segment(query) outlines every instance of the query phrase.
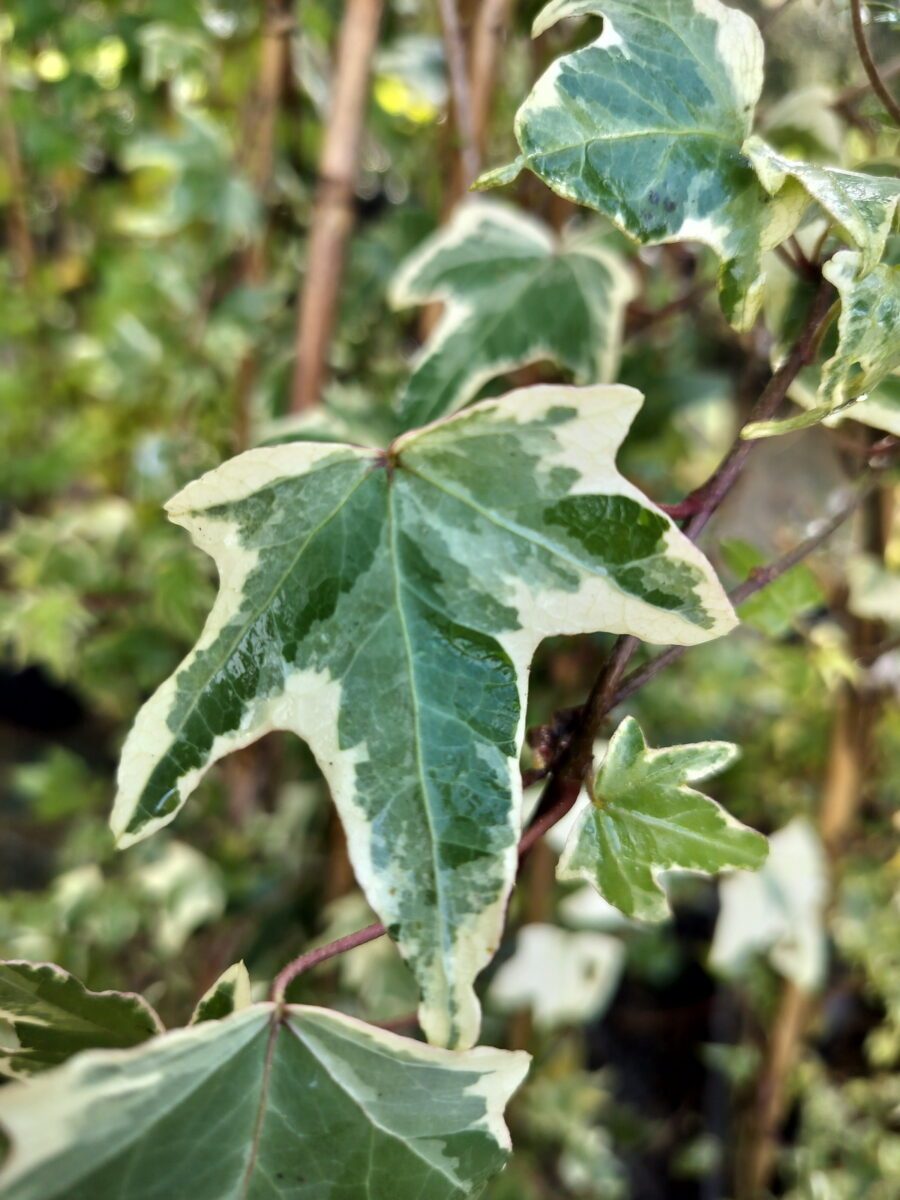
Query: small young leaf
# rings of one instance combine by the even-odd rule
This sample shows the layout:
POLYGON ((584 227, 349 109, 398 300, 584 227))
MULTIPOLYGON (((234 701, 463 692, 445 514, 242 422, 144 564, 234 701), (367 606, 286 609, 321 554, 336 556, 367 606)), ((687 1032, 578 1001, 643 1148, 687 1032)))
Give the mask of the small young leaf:
POLYGON ((741 329, 752 325, 762 294, 761 256, 793 232, 807 202, 800 185, 785 186, 771 199, 741 149, 751 127, 763 80, 763 42, 750 16, 711 0, 552 0, 535 21, 534 36, 566 17, 589 13, 604 17, 603 35, 591 45, 560 58, 542 75, 516 116, 516 132, 525 165, 562 196, 603 213, 643 245, 693 239, 710 246, 721 259, 720 292, 727 316, 741 329))
POLYGON ((631 275, 616 253, 582 237, 558 239, 547 226, 501 202, 474 200, 459 207, 451 223, 429 238, 401 269, 392 287, 391 301, 397 308, 439 300, 446 306, 441 320, 420 353, 397 407, 405 429, 418 426, 459 409, 475 397, 482 385, 497 375, 546 359, 571 371, 577 384, 614 380, 618 366, 625 310, 635 291, 631 275))
POLYGON ((823 268, 823 273, 837 288, 842 299, 838 325, 839 340, 835 354, 823 365, 816 406, 794 417, 751 424, 745 428, 744 437, 755 438, 772 436, 814 425, 826 419, 853 414, 856 404, 866 401, 868 394, 900 366, 900 267, 880 264, 861 277, 861 257, 855 251, 840 251, 823 268))
POLYGON ((251 1001, 250 978, 244 963, 239 961, 227 969, 205 993, 197 1004, 189 1024, 198 1024, 206 1021, 222 1019, 249 1006, 251 1001))
POLYGON ((778 195, 789 179, 795 179, 829 215, 859 249, 859 274, 864 275, 876 267, 883 255, 900 199, 900 180, 887 176, 877 176, 807 163, 783 157, 758 136, 753 136, 744 144, 744 151, 752 162, 763 185, 772 196, 778 195))
POLYGON ((514 955, 500 967, 490 986, 489 1000, 497 1010, 507 1012, 530 1008, 537 1026, 549 1029, 565 1024, 580 1024, 601 1014, 612 1000, 620 980, 625 958, 625 946, 619 939, 595 932, 573 933, 552 925, 528 924, 519 931, 514 955))
POLYGON ((649 750, 637 721, 628 716, 616 730, 594 785, 593 801, 571 833, 557 869, 560 880, 588 880, 613 904, 628 916, 651 921, 666 919, 669 905, 656 877, 662 869, 678 868, 713 873, 729 867, 757 868, 766 860, 767 839, 733 819, 719 804, 688 786, 722 771, 736 759, 739 749, 730 743, 706 742, 649 750))
POLYGON ((396 440, 387 452, 305 442, 247 452, 183 490, 168 510, 218 562, 221 591, 196 649, 142 710, 124 748, 112 824, 125 845, 170 822, 211 763, 275 728, 292 730, 311 744, 340 810, 359 882, 414 970, 424 997, 420 1017, 430 1040, 463 1047, 474 1043, 480 1022, 472 981, 494 952, 515 870, 521 794, 519 767, 527 671, 535 648, 546 635, 603 629, 661 643, 697 644, 726 632, 735 623, 731 606, 703 555, 614 468, 615 453, 641 400, 632 389, 539 387, 513 393, 396 440))
POLYGON ((12 1025, 19 1046, 0 1049, 0 1071, 17 1078, 57 1066, 82 1050, 98 1048, 121 1048, 134 1046, 163 1031, 163 1026, 153 1009, 138 994, 109 991, 91 992, 73 976, 54 964, 17 961, 0 961, 0 1018, 12 1025))
POLYGON ((323 1009, 260 1004, 229 1017, 168 1033, 132 1051, 86 1053, 39 1079, 0 1090, 0 1121, 12 1143, 0 1177, 3 1200, 94 1200, 115 1195, 140 1200, 190 1195, 191 1200, 288 1200, 303 1195, 322 1200, 360 1200, 389 1196, 397 1200, 455 1200, 478 1195, 489 1177, 501 1169, 510 1147, 502 1110, 528 1070, 528 1055, 481 1048, 465 1053, 440 1051, 323 1009))

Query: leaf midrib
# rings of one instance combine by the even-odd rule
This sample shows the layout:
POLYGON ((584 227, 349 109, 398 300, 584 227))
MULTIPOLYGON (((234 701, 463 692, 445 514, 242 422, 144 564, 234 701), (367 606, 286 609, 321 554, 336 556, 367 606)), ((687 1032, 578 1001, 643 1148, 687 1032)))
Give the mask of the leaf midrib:
POLYGON ((413 720, 413 729, 417 768, 424 803, 423 807, 429 830, 432 867, 434 873, 437 908, 441 925, 441 950, 448 925, 440 871, 437 856, 438 839, 431 808, 431 798, 422 755, 422 739, 419 712, 419 703, 412 645, 402 594, 401 573, 396 538, 396 517, 393 498, 395 489, 389 486, 387 490, 387 514, 389 530, 389 542, 394 583, 394 595, 407 662, 413 720))
MULTIPOLYGON (((617 809, 616 800, 612 801, 600 810, 602 816, 620 824, 632 820, 652 828, 661 828, 671 836, 673 832, 687 840, 705 846, 712 846, 727 851, 729 843, 688 830, 684 826, 672 824, 678 817, 698 811, 694 808, 683 809, 665 819, 653 816, 640 809, 628 807, 620 801, 617 809)), ((712 799, 689 788, 678 788, 679 794, 682 798, 702 801, 713 808, 723 822, 722 833, 731 832, 735 834, 754 831, 748 828, 733 829, 724 818, 724 810, 712 799)))

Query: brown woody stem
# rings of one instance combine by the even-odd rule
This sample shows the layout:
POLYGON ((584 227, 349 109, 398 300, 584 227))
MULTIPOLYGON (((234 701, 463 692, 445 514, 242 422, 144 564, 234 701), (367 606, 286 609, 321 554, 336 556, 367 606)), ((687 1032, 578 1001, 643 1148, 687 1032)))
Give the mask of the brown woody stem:
POLYGON ((310 234, 306 275, 299 306, 296 345, 296 359, 291 406, 293 413, 304 412, 318 404, 326 375, 327 359, 336 315, 347 245, 354 223, 354 200, 359 153, 368 96, 368 81, 384 0, 348 0, 342 19, 310 234))

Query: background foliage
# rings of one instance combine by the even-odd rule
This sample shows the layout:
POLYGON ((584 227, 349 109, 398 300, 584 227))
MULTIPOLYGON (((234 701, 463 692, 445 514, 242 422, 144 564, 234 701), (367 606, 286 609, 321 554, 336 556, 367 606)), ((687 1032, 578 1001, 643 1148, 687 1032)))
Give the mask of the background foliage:
MULTIPOLYGON (((116 854, 106 825, 118 748, 138 705, 191 647, 215 589, 210 565, 164 517, 161 505, 179 486, 270 431, 288 412, 296 320, 340 4, 318 0, 298 4, 267 184, 254 163, 262 4, 12 0, 0 15, 0 208, 5 224, 0 249, 0 568, 2 810, 0 940, 3 957, 57 961, 93 987, 140 990, 169 1022, 183 1022, 218 974, 242 957, 259 992, 291 955, 370 920, 347 863, 340 830, 310 756, 297 741, 276 735, 219 766, 170 831, 116 854)), ((658 927, 624 921, 553 876, 557 847, 539 846, 514 901, 507 938, 487 980, 486 1042, 532 1050, 536 1066, 509 1113, 517 1155, 489 1192, 492 1199, 710 1197, 734 1194, 791 988, 812 999, 794 1069, 775 1080, 783 1098, 775 1193, 819 1200, 892 1197, 900 1186, 900 940, 896 804, 900 790, 898 531, 887 489, 810 561, 746 604, 741 632, 686 656, 615 715, 636 714, 653 746, 708 739, 738 742, 741 761, 704 786, 742 820, 767 833, 799 830, 761 893, 731 900, 725 885, 681 875, 668 883, 674 916, 658 927), (849 835, 830 845, 826 821, 840 803, 854 810, 849 835), (569 980, 555 1009, 547 988, 569 980)), ((388 291, 401 263, 447 215, 456 153, 439 21, 431 4, 394 0, 381 25, 355 199, 356 223, 329 360, 328 407, 314 419, 344 429, 382 429, 424 328, 415 309, 392 313, 388 291)), ((620 461, 624 472, 658 502, 675 502, 709 475, 765 380, 771 346, 763 328, 735 335, 716 309, 713 254, 681 245, 640 251, 594 222, 636 277, 618 377, 649 397, 620 461)), ((865 87, 841 0, 743 4, 762 24, 767 42, 767 86, 757 123, 778 151, 847 166, 896 163, 897 133, 865 87)), ((705 543, 731 583, 801 538, 880 433, 850 421, 763 443, 705 543)), ((302 977, 291 996, 381 1021, 406 1021, 417 1000, 407 971, 384 939, 302 977)), ((532 43, 527 32, 538 3, 512 5, 494 88, 487 162, 513 157, 512 114, 538 71, 586 32, 566 23, 532 43)), ((533 671, 529 726, 582 701, 610 644, 600 636, 545 643, 533 671)), ((574 214, 531 177, 517 183, 516 202, 557 229, 574 214)), ((870 41, 882 62, 898 54, 896 4, 871 4, 870 41)), ((803 285, 786 270, 766 302, 777 343, 803 285)), ((511 376, 513 383, 561 377, 548 363, 511 376)))

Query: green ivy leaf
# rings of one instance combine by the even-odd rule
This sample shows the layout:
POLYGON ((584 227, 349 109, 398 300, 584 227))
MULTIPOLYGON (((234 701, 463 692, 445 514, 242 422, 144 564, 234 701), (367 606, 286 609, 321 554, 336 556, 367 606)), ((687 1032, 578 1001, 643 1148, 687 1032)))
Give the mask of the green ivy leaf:
POLYGON ((872 391, 900 366, 900 267, 880 264, 861 277, 862 259, 857 252, 841 251, 824 265, 823 273, 837 288, 841 298, 841 308, 838 320, 838 344, 835 354, 823 365, 816 405, 791 418, 753 423, 744 429, 744 436, 750 438, 768 437, 808 427, 828 419, 852 414, 857 404, 866 401, 872 391))
POLYGON ((736 620, 721 586, 701 553, 614 468, 615 453, 640 403, 640 394, 626 387, 551 387, 518 391, 396 440, 387 451, 300 442, 247 452, 190 485, 169 503, 168 511, 218 563, 221 589, 197 647, 143 709, 124 747, 112 824, 123 846, 170 822, 209 765, 275 728, 294 731, 311 745, 342 816, 358 880, 415 972, 423 995, 420 1019, 431 1041, 466 1046, 477 1037, 479 1014, 471 983, 495 951, 515 870, 521 806, 519 766, 528 665, 544 636, 598 630, 633 634, 656 643, 696 644, 723 634, 736 620))
POLYGON ((577 384, 614 380, 618 367, 625 310, 635 291, 631 274, 617 254, 582 236, 559 238, 542 223, 503 203, 475 200, 460 206, 451 222, 427 240, 402 267, 393 285, 391 299, 396 308, 442 300, 444 315, 418 357, 398 405, 404 428, 415 427, 462 408, 492 377, 546 359, 571 371, 577 384))
POLYGON ((301 1195, 323 1200, 363 1200, 375 1196, 407 1200, 458 1200, 479 1194, 488 1178, 502 1167, 510 1147, 502 1110, 528 1070, 528 1055, 481 1048, 462 1054, 434 1049, 323 1009, 292 1007, 282 1012, 264 1003, 227 1018, 174 1031, 131 1051, 86 1053, 41 1078, 0 1091, 0 1119, 13 1145, 0 1177, 4 1200, 95 1200, 116 1195, 141 1200, 189 1195, 195 1200, 242 1196, 248 1200, 287 1200, 301 1195))
POLYGON ((0 962, 0 1017, 12 1026, 18 1045, 0 1050, 0 1071, 16 1077, 26 1076, 59 1065, 75 1054, 86 1049, 132 1047, 163 1031, 163 1026, 153 1009, 138 994, 109 991, 89 992, 80 981, 55 964, 14 961, 0 962))
POLYGON ((878 176, 816 165, 784 157, 759 137, 753 136, 744 144, 744 151, 751 160, 764 187, 773 197, 779 193, 789 179, 796 180, 805 190, 829 215, 860 251, 859 273, 863 275, 874 269, 883 256, 900 200, 900 180, 887 176, 878 176))
MULTIPOLYGON (((814 573, 806 563, 799 563, 741 604, 738 612, 743 622, 774 638, 783 637, 797 627, 798 619, 808 612, 825 604, 826 597, 814 573)), ((767 559, 754 545, 739 539, 732 539, 720 543, 719 550, 723 560, 742 580, 747 579, 754 570, 765 565, 767 559)))
POLYGON ((589 46, 561 57, 545 72, 516 114, 516 134, 522 153, 520 161, 559 194, 601 212, 642 245, 692 239, 710 246, 721 259, 720 292, 725 313, 739 329, 751 326, 762 299, 761 255, 791 234, 807 201, 800 186, 785 186, 774 199, 765 192, 741 146, 749 135, 763 80, 763 42, 753 19, 714 0, 553 0, 534 21, 535 36, 566 17, 590 13, 604 17, 603 35, 589 46))
POLYGON ((594 784, 593 799, 569 836, 556 873, 561 880, 589 880, 607 900, 629 916, 654 922, 668 916, 668 903, 656 876, 661 870, 676 868, 713 873, 729 867, 758 868, 766 860, 767 844, 765 837, 739 823, 717 803, 689 786, 722 771, 737 758, 738 747, 725 742, 706 742, 649 750, 638 722, 628 716, 616 730, 594 784))
POLYGON ((239 961, 227 969, 214 983, 200 999, 191 1018, 190 1024, 198 1024, 206 1021, 222 1019, 249 1006, 251 1001, 251 986, 249 974, 243 962, 239 961))

